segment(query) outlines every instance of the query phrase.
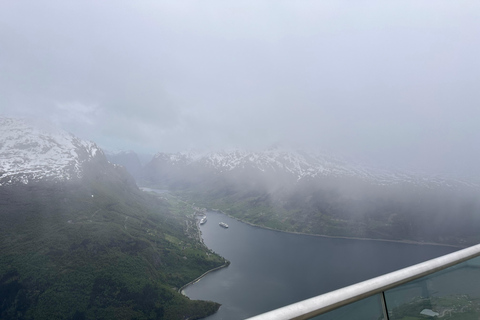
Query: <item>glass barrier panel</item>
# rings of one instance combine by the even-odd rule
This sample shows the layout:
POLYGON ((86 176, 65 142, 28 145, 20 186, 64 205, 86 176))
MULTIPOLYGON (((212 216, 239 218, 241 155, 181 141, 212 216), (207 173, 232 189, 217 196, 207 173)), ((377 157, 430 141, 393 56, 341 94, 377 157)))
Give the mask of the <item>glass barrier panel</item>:
POLYGON ((321 320, 383 320, 383 314, 381 302, 381 296, 378 294, 373 296, 369 297, 339 308, 324 314, 315 317, 310 319, 321 320))
POLYGON ((445 320, 456 319, 468 320, 473 319, 477 320, 480 319, 480 256, 470 260, 403 285, 389 290, 385 291, 386 304, 390 320, 398 320, 434 319, 441 318, 445 320))

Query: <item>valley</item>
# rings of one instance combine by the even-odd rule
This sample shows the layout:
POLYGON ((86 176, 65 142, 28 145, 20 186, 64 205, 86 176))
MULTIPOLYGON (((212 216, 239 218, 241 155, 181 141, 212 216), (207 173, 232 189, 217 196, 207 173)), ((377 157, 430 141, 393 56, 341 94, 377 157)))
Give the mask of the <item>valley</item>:
MULTIPOLYGON (((480 63, 479 1, 191 1, 47 1, 0 1, 0 320, 238 320, 464 248, 467 253, 480 241, 480 63)), ((366 304, 351 303, 353 317, 340 308, 319 318, 341 320, 443 318, 478 318, 480 293, 467 299, 460 291, 428 303, 416 293, 391 310, 375 291, 366 304)), ((452 279, 446 287, 480 288, 480 275, 452 279)))
MULTIPOLYGON (((276 148, 258 152, 238 151, 198 154, 158 154, 143 166, 133 152, 120 155, 105 154, 95 143, 83 141, 68 133, 54 128, 38 127, 18 119, 1 119, 0 136, 5 137, 0 147, 0 254, 0 295, 2 299, 0 313, 1 319, 199 319, 215 313, 220 306, 218 302, 191 300, 179 292, 188 284, 214 269, 227 266, 231 263, 203 244, 196 212, 212 209, 255 226, 292 233, 356 239, 379 239, 387 241, 445 245, 462 247, 479 241, 480 215, 478 211, 478 186, 468 182, 437 177, 431 178, 411 174, 382 172, 348 164, 334 157, 276 148)), ((229 220, 228 229, 217 222, 215 227, 229 234, 236 233, 229 220)))
POLYGON ((273 149, 254 153, 236 151, 210 154, 159 154, 144 167, 143 175, 137 176, 137 180, 148 186, 168 189, 179 197, 206 208, 217 209, 239 219, 256 225, 285 231, 321 235, 435 243, 462 246, 479 243, 480 236, 476 231, 480 226, 479 188, 475 184, 459 180, 413 174, 379 172, 374 170, 352 166, 337 159, 310 155, 289 150, 273 149))

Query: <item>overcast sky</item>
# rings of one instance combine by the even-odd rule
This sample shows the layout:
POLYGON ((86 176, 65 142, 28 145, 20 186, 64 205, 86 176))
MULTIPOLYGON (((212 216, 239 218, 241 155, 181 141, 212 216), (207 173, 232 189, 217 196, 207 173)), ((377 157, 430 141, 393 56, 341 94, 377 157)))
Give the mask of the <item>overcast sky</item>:
POLYGON ((480 173, 480 1, 317 1, 245 0, 229 1, 20 1, 0 0, 0 114, 7 116, 32 116, 46 119, 83 138, 93 140, 103 147, 113 149, 132 149, 141 152, 173 151, 234 147, 258 149, 278 144, 317 149, 326 149, 363 160, 404 167, 415 167, 436 172, 480 173))

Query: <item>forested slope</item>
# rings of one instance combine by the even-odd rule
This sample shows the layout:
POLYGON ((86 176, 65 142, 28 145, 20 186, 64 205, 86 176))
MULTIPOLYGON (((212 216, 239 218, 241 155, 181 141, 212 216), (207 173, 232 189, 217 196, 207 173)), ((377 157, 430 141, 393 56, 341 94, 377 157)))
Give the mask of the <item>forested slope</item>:
POLYGON ((137 188, 132 178, 120 167, 111 165, 102 160, 85 165, 83 178, 69 181, 40 181, 0 187, 0 319, 196 319, 215 312, 220 306, 215 302, 192 301, 175 290, 210 269, 223 264, 224 260, 212 253, 198 241, 196 222, 189 212, 179 212, 167 202, 146 194, 137 188))

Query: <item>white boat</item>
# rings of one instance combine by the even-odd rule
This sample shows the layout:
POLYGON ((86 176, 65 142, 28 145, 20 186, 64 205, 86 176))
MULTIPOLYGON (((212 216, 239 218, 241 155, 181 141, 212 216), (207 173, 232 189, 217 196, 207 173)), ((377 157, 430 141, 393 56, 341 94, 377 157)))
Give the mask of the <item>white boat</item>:
POLYGON ((206 223, 207 221, 207 219, 205 215, 200 221, 200 225, 202 225, 206 223))
POLYGON ((219 225, 224 228, 228 228, 229 227, 226 223, 222 222, 220 222, 219 225))

